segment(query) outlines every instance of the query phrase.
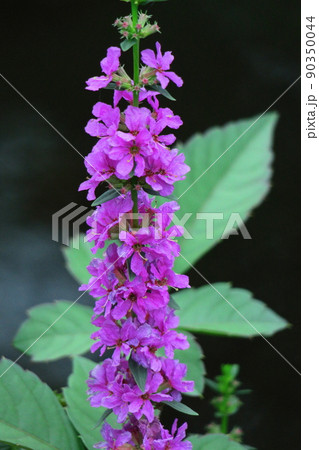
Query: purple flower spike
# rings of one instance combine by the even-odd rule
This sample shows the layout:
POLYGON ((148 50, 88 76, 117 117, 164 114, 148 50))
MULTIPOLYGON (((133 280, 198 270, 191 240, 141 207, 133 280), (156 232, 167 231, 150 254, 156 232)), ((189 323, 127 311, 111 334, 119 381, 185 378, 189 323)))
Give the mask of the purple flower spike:
MULTIPOLYGON (((87 219, 88 226, 87 241, 95 243, 91 248, 92 253, 105 249, 101 258, 93 258, 87 268, 91 277, 88 283, 81 286, 80 291, 88 290, 95 301, 92 323, 96 328, 90 337, 95 341, 90 349, 108 357, 91 371, 87 381, 89 400, 92 407, 111 409, 122 429, 114 429, 106 422, 101 429, 103 441, 96 444, 94 448, 117 450, 191 450, 191 442, 184 441, 187 423, 178 428, 176 420, 171 430, 165 430, 155 412, 161 407, 161 402, 181 401, 182 394, 193 391, 194 382, 186 380, 187 366, 174 359, 175 350, 185 350, 190 346, 185 335, 176 331, 179 321, 170 301, 169 288, 189 288, 188 276, 174 273, 174 263, 181 250, 175 238, 183 235, 183 227, 174 225, 174 214, 180 207, 174 200, 158 206, 150 189, 163 196, 171 194, 177 181, 184 179, 189 168, 185 163, 184 155, 172 146, 177 138, 169 129, 178 129, 183 122, 170 108, 160 108, 160 92, 147 90, 139 85, 134 87, 119 60, 122 51, 117 47, 110 47, 105 58, 101 61, 102 75, 88 79, 86 89, 94 91, 107 87, 111 82, 116 83, 112 105, 99 101, 93 107, 93 116, 84 129, 95 141, 92 151, 84 158, 89 177, 80 185, 79 190, 87 190, 87 200, 94 200, 96 188, 106 201, 97 206, 87 219), (117 106, 126 102, 124 109, 117 106)), ((141 69, 152 82, 159 83, 164 89, 171 80, 179 87, 183 84, 182 79, 168 69, 174 59, 170 51, 162 54, 160 44, 156 42, 156 52, 147 49, 142 52, 142 61, 149 67, 141 69)), ((123 21, 124 30, 130 25, 123 21)))
POLYGON ((161 46, 158 41, 156 44, 157 55, 155 55, 154 51, 148 49, 141 52, 141 58, 144 64, 150 67, 155 69, 156 73, 156 77, 160 84, 162 88, 166 88, 170 80, 174 82, 178 87, 182 86, 183 80, 177 75, 173 72, 169 71, 170 65, 174 59, 173 54, 169 51, 165 52, 163 56, 161 50, 161 46))

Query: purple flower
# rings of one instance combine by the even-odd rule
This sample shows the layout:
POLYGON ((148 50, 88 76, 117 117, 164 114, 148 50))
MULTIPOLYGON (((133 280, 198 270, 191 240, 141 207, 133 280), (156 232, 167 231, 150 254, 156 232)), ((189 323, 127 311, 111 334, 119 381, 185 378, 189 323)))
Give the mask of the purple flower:
POLYGON ((105 153, 97 151, 92 151, 85 159, 85 165, 89 174, 92 175, 90 179, 80 184, 79 191, 88 190, 87 199, 89 200, 93 200, 96 198, 95 194, 95 190, 100 183, 109 179, 116 171, 116 162, 109 158, 105 153))
POLYGON ((152 328, 146 323, 140 326, 133 322, 132 319, 127 319, 121 327, 111 320, 100 317, 93 321, 93 324, 102 328, 98 331, 94 332, 91 336, 92 339, 99 339, 99 341, 93 345, 91 351, 93 352, 101 347, 100 354, 101 356, 103 354, 107 347, 114 348, 112 359, 115 365, 119 365, 122 352, 126 356, 130 355, 131 350, 139 346, 142 340, 151 336, 152 332, 152 328))
POLYGON ((140 108, 129 106, 125 112, 125 124, 130 132, 118 131, 114 137, 110 141, 111 148, 108 152, 109 157, 114 160, 118 161, 116 168, 118 176, 123 177, 129 175, 135 164, 134 173, 139 177, 144 174, 145 162, 144 157, 150 155, 152 151, 149 145, 151 136, 146 126, 150 112, 147 108, 140 108))
POLYGON ((111 450, 127 450, 135 448, 130 431, 118 430, 114 429, 106 422, 101 429, 101 433, 104 441, 94 445, 94 448, 103 448, 111 450))
POLYGON ((119 67, 119 60, 121 53, 120 48, 116 47, 110 47, 107 51, 107 55, 101 62, 101 68, 105 75, 93 77, 88 80, 86 89, 93 91, 96 91, 107 86, 111 82, 113 78, 113 73, 117 71, 119 67))
POLYGON ((170 359, 162 358, 162 372, 164 377, 168 382, 170 386, 180 392, 192 392, 194 389, 194 382, 190 381, 182 380, 186 376, 187 370, 187 366, 184 364, 178 362, 180 361, 170 359))
POLYGON ((150 423, 154 418, 154 407, 152 402, 171 401, 172 399, 170 395, 162 393, 156 393, 163 381, 162 377, 158 372, 153 375, 148 375, 148 379, 147 379, 144 392, 142 392, 138 386, 130 389, 127 393, 123 394, 123 400, 129 403, 129 407, 128 408, 129 412, 133 413, 137 419, 140 419, 144 414, 150 423))
POLYGON ((124 196, 115 198, 97 207, 93 214, 87 218, 87 224, 91 227, 87 233, 87 239, 89 242, 93 240, 95 241, 95 246, 90 250, 95 254, 98 248, 104 248, 106 239, 112 239, 118 235, 121 222, 126 219, 126 214, 132 210, 133 204, 130 193, 124 196), (115 236, 111 235, 114 231, 115 236))
POLYGON ((173 111, 171 109, 167 108, 160 108, 159 106, 159 102, 157 97, 151 97, 151 96, 147 98, 148 103, 153 107, 153 111, 152 116, 153 117, 157 120, 162 122, 164 121, 167 127, 175 129, 178 129, 183 123, 181 119, 178 115, 174 115, 173 111))
POLYGON ((173 270, 169 268, 165 265, 158 263, 152 266, 151 271, 151 279, 150 284, 153 288, 157 288, 157 286, 160 290, 163 286, 169 286, 180 289, 185 288, 189 288, 189 280, 188 276, 184 275, 176 274, 173 270))
MULTIPOLYGON (((170 433, 162 427, 161 439, 157 439, 153 441, 153 446, 152 450, 192 450, 192 444, 188 441, 183 441, 186 435, 187 423, 184 423, 178 430, 177 425, 177 419, 175 419, 172 428, 171 433, 170 433)), ((145 447, 146 450, 148 449, 145 447)))
POLYGON ((144 282, 140 277, 136 277, 132 282, 129 282, 118 290, 117 302, 111 313, 113 318, 116 320, 122 319, 128 312, 135 312, 140 323, 145 323, 147 312, 149 311, 166 306, 169 301, 169 297, 168 292, 161 292, 153 291, 149 292, 144 282))
POLYGON ((147 260, 147 256, 152 254, 157 255, 157 252, 148 245, 154 243, 154 232, 152 232, 152 228, 141 228, 135 233, 123 231, 120 232, 119 239, 125 243, 119 248, 119 255, 124 258, 127 259, 132 256, 131 263, 131 268, 134 273, 138 275, 145 273, 145 269, 144 264, 147 260))
POLYGON ((86 132, 92 136, 101 137, 108 136, 112 136, 118 129, 120 121, 120 112, 119 108, 113 108, 109 105, 102 102, 99 102, 94 105, 92 113, 98 119, 90 119, 85 129, 86 132))
POLYGON ((178 87, 182 86, 183 80, 173 72, 169 71, 170 65, 174 59, 172 52, 166 51, 163 56, 161 50, 161 46, 157 41, 156 46, 157 54, 156 56, 153 50, 145 50, 141 52, 141 58, 144 64, 150 67, 155 69, 156 77, 160 83, 162 88, 166 88, 170 80, 174 82, 178 87))
POLYGON ((191 169, 184 162, 185 158, 184 154, 178 154, 178 149, 173 149, 164 155, 163 159, 157 159, 156 161, 148 159, 145 169, 146 179, 147 183, 155 190, 160 192, 163 195, 170 195, 174 190, 173 184, 177 181, 185 179, 185 174, 191 169))

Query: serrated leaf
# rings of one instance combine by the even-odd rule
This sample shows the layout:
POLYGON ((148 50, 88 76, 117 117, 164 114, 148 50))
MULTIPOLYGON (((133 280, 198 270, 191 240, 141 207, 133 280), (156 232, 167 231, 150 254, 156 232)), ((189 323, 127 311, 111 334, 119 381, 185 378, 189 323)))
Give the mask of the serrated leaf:
POLYGON ((134 38, 132 39, 126 39, 122 41, 120 45, 121 49, 125 52, 131 48, 137 41, 138 40, 134 38))
POLYGON ((176 100, 167 90, 163 88, 159 85, 157 84, 152 85, 148 86, 150 90, 159 92, 161 94, 168 99, 174 101, 176 100))
MULTIPOLYGON (((101 416, 105 412, 105 408, 100 407, 96 408, 91 407, 86 391, 87 391, 87 386, 86 381, 89 377, 89 372, 95 367, 96 363, 84 357, 75 357, 73 361, 73 371, 68 380, 68 387, 63 389, 64 394, 67 404, 67 412, 72 423, 79 433, 81 438, 88 449, 92 449, 94 444, 102 440, 101 434, 99 429, 95 428, 101 416)), ((114 428, 120 428, 122 425, 117 424, 115 415, 112 413, 104 420, 114 428)))
POLYGON ((96 206, 100 205, 117 197, 121 195, 120 192, 114 189, 109 189, 109 190, 105 192, 96 199, 92 204, 92 206, 96 206))
POLYGON ((186 405, 180 402, 174 401, 163 401, 162 403, 178 411, 188 415, 198 416, 198 413, 196 412, 186 405))
POLYGON ((258 336, 260 332, 264 336, 270 336, 288 326, 288 322, 269 308, 263 302, 254 299, 249 291, 237 288, 232 288, 229 283, 217 283, 213 285, 215 289, 208 285, 198 288, 186 289, 174 294, 181 308, 176 313, 180 318, 179 328, 193 332, 220 335, 240 337, 247 337, 258 336))
POLYGON ((34 361, 50 361, 69 356, 79 355, 88 351, 91 345, 90 336, 96 328, 91 324, 92 309, 86 306, 67 301, 60 300, 53 303, 42 304, 31 308, 28 312, 29 318, 23 323, 14 339, 14 345, 15 347, 31 356, 34 361))
POLYGON ((238 443, 231 440, 227 435, 221 434, 209 434, 205 435, 191 435, 186 438, 191 442, 193 446, 193 450, 245 450, 246 447, 238 443))
POLYGON ((241 120, 222 127, 215 127, 202 134, 197 134, 184 144, 181 149, 185 154, 185 162, 192 168, 185 180, 176 183, 174 194, 179 198, 180 209, 176 217, 181 218, 187 213, 192 213, 191 217, 186 221, 185 227, 193 239, 178 238, 182 254, 186 259, 182 257, 177 258, 174 269, 179 273, 184 272, 214 246, 219 243, 228 223, 230 228, 233 220, 235 228, 240 220, 230 214, 235 213, 244 221, 248 218, 252 209, 259 205, 269 191, 272 171, 270 166, 273 158, 272 145, 274 131, 278 116, 274 113, 268 113, 259 119, 255 117, 247 120, 241 120), (214 227, 213 238, 206 238, 206 219, 198 219, 197 213, 223 213, 223 219, 216 219, 212 222, 214 227))
POLYGON ((130 356, 129 363, 129 367, 132 374, 136 383, 142 392, 146 391, 145 390, 145 386, 147 377, 147 369, 140 365, 131 357, 130 356))
POLYGON ((85 234, 81 234, 76 238, 79 245, 78 250, 74 244, 74 238, 71 242, 69 247, 62 248, 63 255, 65 259, 67 269, 72 276, 81 284, 87 284, 91 276, 87 270, 87 267, 93 258, 101 258, 104 252, 107 247, 113 241, 107 241, 105 249, 99 249, 94 256, 90 249, 94 246, 94 242, 85 242, 85 234))
POLYGON ((0 363, 0 395, 1 399, 0 406, 0 440, 35 450, 50 450, 54 449, 59 450, 65 448, 72 450, 78 450, 83 448, 74 431, 61 405, 50 388, 31 372, 25 371, 17 364, 10 366, 12 362, 6 359, 2 359, 0 363))

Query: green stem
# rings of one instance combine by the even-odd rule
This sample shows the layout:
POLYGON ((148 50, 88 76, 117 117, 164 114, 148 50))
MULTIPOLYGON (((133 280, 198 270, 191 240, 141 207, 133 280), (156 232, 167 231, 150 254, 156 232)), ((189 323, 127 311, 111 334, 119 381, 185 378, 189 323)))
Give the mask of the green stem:
POLYGON ((227 434, 228 432, 228 415, 226 414, 222 416, 221 421, 221 431, 223 434, 227 434))
MULTIPOLYGON (((133 75, 134 87, 136 88, 139 82, 139 38, 136 38, 136 42, 133 46, 133 75)), ((138 20, 138 4, 139 4, 138 0, 131 0, 131 4, 132 20, 133 26, 136 27, 138 20)), ((138 198, 136 189, 133 187, 131 191, 132 198, 133 202, 133 214, 138 214, 138 198)), ((139 94, 138 90, 133 90, 133 106, 139 106, 139 94)), ((136 216, 133 220, 133 228, 138 228, 138 219, 136 216)))
MULTIPOLYGON (((136 42, 133 47, 133 79, 135 87, 138 85, 139 79, 139 39, 137 36, 136 41, 136 42)), ((136 27, 138 20, 138 0, 131 0, 131 5, 132 19, 133 27, 136 27)), ((139 102, 138 101, 139 94, 137 90, 134 90, 133 95, 133 106, 138 106, 139 102)))

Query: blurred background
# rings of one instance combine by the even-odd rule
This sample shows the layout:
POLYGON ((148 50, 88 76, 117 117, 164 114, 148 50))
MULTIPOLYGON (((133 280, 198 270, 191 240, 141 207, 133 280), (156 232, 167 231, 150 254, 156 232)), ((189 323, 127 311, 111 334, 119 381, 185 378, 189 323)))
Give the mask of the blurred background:
MULTIPOLYGON (((161 27, 162 35, 148 38, 147 47, 160 38, 164 50, 172 50, 175 56, 173 70, 184 78, 183 89, 170 89, 177 100, 173 106, 176 113, 182 116, 184 125, 177 134, 182 142, 195 133, 216 125, 262 113, 300 74, 299 49, 299 3, 294 0, 258 2, 251 0, 221 2, 216 0, 170 0, 147 8, 161 27)), ((5 81, 1 80, 1 143, 0 156, 2 217, 1 224, 1 354, 13 360, 20 355, 12 346, 12 339, 31 306, 56 299, 76 300, 78 285, 66 272, 59 244, 51 240, 51 215, 71 202, 89 206, 84 194, 76 191, 86 175, 82 159, 5 81)), ((127 14, 129 5, 118 0, 67 1, 53 0, 47 2, 33 0, 24 3, 6 2, 2 4, 1 50, 2 73, 39 111, 48 120, 85 156, 94 142, 83 130, 98 94, 84 90, 85 79, 99 74, 99 61, 104 57, 107 46, 119 44, 119 36, 111 25, 117 16, 127 14)), ((272 108, 280 113, 274 144, 275 159, 272 190, 263 204, 254 211, 247 224, 252 240, 244 240, 239 236, 233 236, 215 248, 196 265, 209 281, 232 281, 234 286, 248 289, 291 323, 291 328, 276 335, 269 340, 295 367, 300 368, 299 349, 300 318, 299 313, 299 133, 300 87, 299 82, 272 108)), ((231 422, 244 429, 244 442, 263 450, 291 450, 299 448, 299 376, 262 338, 248 340, 207 337, 199 337, 206 357, 207 372, 211 378, 218 374, 221 363, 238 363, 241 367, 240 378, 245 388, 251 388, 253 393, 246 397, 244 406, 231 422)), ((28 356, 19 360, 23 367, 31 369, 54 388, 65 385, 70 369, 70 360, 47 364, 30 363, 28 356)), ((208 401, 195 400, 188 403, 202 414, 189 420, 191 432, 204 432, 205 425, 214 418, 208 401)), ((189 274, 193 286, 203 285, 202 279, 192 270, 189 274)), ((167 413, 164 420, 171 421, 174 411, 171 416, 167 413)), ((89 295, 82 302, 92 304, 89 295)))

